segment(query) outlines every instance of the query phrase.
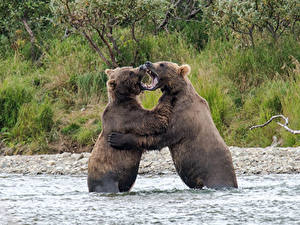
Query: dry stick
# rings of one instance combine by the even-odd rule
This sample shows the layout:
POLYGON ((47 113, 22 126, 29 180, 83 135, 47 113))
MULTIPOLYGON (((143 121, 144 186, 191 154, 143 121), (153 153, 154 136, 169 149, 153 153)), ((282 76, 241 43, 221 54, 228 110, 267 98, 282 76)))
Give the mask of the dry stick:
POLYGON ((276 115, 274 116, 273 116, 265 123, 261 125, 256 125, 251 127, 250 130, 257 128, 266 126, 267 125, 274 119, 279 118, 283 118, 281 119, 285 120, 285 124, 284 124, 277 122, 277 124, 281 126, 287 130, 288 131, 294 134, 300 134, 300 130, 294 130, 290 129, 287 125, 288 125, 288 118, 282 115, 276 115))

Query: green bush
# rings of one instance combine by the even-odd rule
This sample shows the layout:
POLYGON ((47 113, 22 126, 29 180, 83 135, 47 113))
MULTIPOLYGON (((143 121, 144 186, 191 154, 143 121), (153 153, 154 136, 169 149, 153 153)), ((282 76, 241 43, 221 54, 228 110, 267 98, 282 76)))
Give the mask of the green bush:
POLYGON ((53 118, 54 114, 53 110, 50 104, 44 103, 45 104, 41 104, 38 111, 37 123, 39 123, 42 130, 47 131, 45 132, 50 132, 54 124, 53 118))
POLYGON ((270 39, 275 42, 285 35, 291 35, 295 37, 299 37, 299 5, 297 0, 271 0, 257 1, 253 2, 252 0, 217 0, 212 2, 209 7, 204 8, 206 13, 218 27, 224 27, 230 29, 232 34, 239 42, 245 46, 250 46, 255 47, 258 40, 263 36, 265 42, 269 42, 270 39))
MULTIPOLYGON (((269 81, 257 89, 255 93, 251 93, 246 96, 245 104, 239 113, 240 113, 240 123, 248 125, 247 130, 251 126, 264 123, 275 115, 282 114, 288 117, 290 121, 289 126, 295 130, 299 129, 299 112, 300 106, 298 90, 299 92, 299 81, 295 81, 292 79, 285 81, 277 79, 278 80, 269 81)), ((247 145, 256 146, 258 142, 262 146, 269 146, 272 142, 272 137, 275 136, 282 140, 282 145, 287 146, 299 145, 299 137, 290 133, 275 123, 277 122, 273 122, 264 128, 258 128, 251 131, 246 130, 248 135, 242 137, 247 145)), ((235 132, 236 138, 240 139, 238 132, 235 132)))
POLYGON ((257 45, 255 49, 241 49, 236 47, 233 41, 228 43, 220 41, 215 41, 211 42, 209 47, 210 51, 214 50, 218 52, 218 56, 214 55, 213 63, 219 67, 219 75, 224 76, 233 81, 241 92, 249 92, 253 87, 257 87, 265 81, 272 79, 276 77, 284 79, 288 79, 292 74, 289 73, 290 68, 294 68, 293 67, 290 55, 298 59, 300 58, 300 47, 297 41, 287 37, 276 44, 267 44, 263 42, 257 45))
POLYGON ((86 120, 85 118, 83 121, 81 117, 77 120, 82 124, 80 125, 77 123, 72 123, 65 127, 61 130, 61 133, 72 140, 73 141, 81 145, 82 146, 91 145, 96 137, 101 131, 101 123, 97 122, 96 122, 91 125, 87 127, 86 120))
POLYGON ((88 145, 93 143, 93 138, 95 135, 95 131, 87 128, 82 128, 73 136, 73 140, 77 141, 80 145, 88 145))
POLYGON ((67 135, 75 134, 80 128, 80 125, 79 125, 75 123, 71 123, 71 124, 65 127, 61 130, 62 134, 67 135))
POLYGON ((24 103, 29 103, 33 97, 31 88, 25 85, 21 84, 21 80, 15 80, 10 82, 6 81, 2 84, 0 86, 0 129, 4 128, 4 127, 8 128, 12 128, 17 122, 19 116, 19 112, 24 103))
POLYGON ((207 25, 208 27, 207 21, 200 19, 198 20, 200 21, 188 21, 180 20, 173 24, 174 28, 173 29, 180 33, 185 40, 198 50, 200 50, 204 48, 208 40, 208 32, 207 25))
POLYGON ((46 102, 39 103, 35 102, 31 102, 22 105, 20 109, 18 117, 17 122, 10 132, 10 137, 11 141, 15 141, 29 143, 36 141, 40 142, 44 142, 47 135, 51 130, 54 124, 53 117, 53 111, 50 104, 46 102))

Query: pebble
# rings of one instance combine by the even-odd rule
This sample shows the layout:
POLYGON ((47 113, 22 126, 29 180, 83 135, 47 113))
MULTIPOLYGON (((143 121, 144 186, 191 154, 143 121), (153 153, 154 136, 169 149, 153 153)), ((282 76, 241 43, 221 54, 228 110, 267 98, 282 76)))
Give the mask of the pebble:
MULTIPOLYGON (((263 175, 267 174, 294 173, 300 173, 300 147, 290 148, 269 147, 267 148, 249 148, 229 147, 232 155, 233 162, 237 175, 246 175, 259 174, 263 175)), ((13 156, 0 156, 0 173, 38 174, 57 174, 80 175, 87 175, 88 159, 91 153, 74 154, 67 152, 60 154, 24 156, 17 155, 13 156)), ((148 151, 143 154, 139 170, 139 174, 165 174, 176 173, 168 148, 165 148, 160 151, 148 151)))

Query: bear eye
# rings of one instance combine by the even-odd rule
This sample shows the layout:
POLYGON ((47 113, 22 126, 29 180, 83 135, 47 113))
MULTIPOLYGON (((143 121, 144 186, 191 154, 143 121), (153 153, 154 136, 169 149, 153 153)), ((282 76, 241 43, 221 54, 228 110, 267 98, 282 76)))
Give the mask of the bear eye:
POLYGON ((164 64, 162 63, 161 62, 160 67, 164 67, 164 64))

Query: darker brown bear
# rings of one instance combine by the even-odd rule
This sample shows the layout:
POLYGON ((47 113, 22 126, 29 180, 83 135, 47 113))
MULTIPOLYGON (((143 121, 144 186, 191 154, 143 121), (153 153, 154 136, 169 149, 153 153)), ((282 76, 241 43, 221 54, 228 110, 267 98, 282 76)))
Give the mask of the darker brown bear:
POLYGON ((118 192, 129 191, 135 181, 137 174, 140 160, 142 152, 134 150, 126 151, 121 151, 115 150, 108 144, 107 139, 109 133, 115 131, 127 133, 129 132, 138 135, 157 135, 165 131, 168 125, 169 117, 172 109, 171 102, 172 97, 163 95, 160 100, 159 104, 151 111, 143 109, 137 99, 137 95, 143 90, 148 89, 155 89, 155 87, 143 85, 141 80, 145 73, 145 67, 141 68, 124 67, 105 71, 109 78, 107 83, 108 89, 109 102, 103 113, 102 120, 103 129, 96 142, 88 162, 88 187, 90 192, 118 192))
POLYGON ((135 149, 141 148, 150 149, 159 149, 165 146, 169 147, 177 171, 183 181, 191 188, 201 188, 205 186, 212 188, 237 187, 236 176, 232 162, 231 153, 220 135, 212 119, 209 107, 205 99, 198 95, 186 75, 190 72, 190 67, 187 65, 180 66, 171 62, 159 62, 153 64, 149 62, 145 64, 149 70, 158 75, 160 81, 158 85, 163 91, 169 95, 177 98, 167 131, 161 135, 147 136, 139 136, 131 134, 126 134, 112 133, 109 140, 112 146, 119 148, 125 145, 135 149))

